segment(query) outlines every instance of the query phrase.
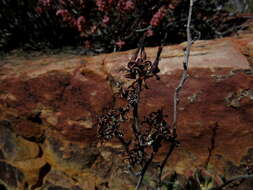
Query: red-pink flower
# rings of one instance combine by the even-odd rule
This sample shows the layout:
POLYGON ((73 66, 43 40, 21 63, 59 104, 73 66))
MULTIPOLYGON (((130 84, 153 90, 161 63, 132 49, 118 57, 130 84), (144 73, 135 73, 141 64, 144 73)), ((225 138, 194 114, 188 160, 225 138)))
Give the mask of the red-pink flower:
POLYGON ((77 23, 77 27, 80 32, 83 31, 83 25, 84 27, 85 20, 84 16, 79 16, 81 17, 78 17, 77 21, 76 25, 77 23))
POLYGON ((103 18, 103 22, 104 24, 108 24, 110 20, 110 18, 109 17, 105 15, 103 18))
POLYGON ((153 16, 150 22, 150 25, 154 27, 158 26, 159 25, 161 21, 164 17, 166 14, 166 10, 165 6, 162 6, 153 16))
POLYGON ((126 11, 133 10, 135 7, 135 5, 132 0, 126 0, 128 1, 124 0, 119 0, 118 5, 117 5, 120 10, 122 11, 126 11))
POLYGON ((128 0, 123 4, 125 5, 121 8, 124 10, 132 10, 136 7, 135 6, 132 0, 128 0))
POLYGON ((104 0, 96 0, 96 4, 98 8, 98 10, 103 12, 104 10, 105 12, 106 6, 106 1, 104 0))
POLYGON ((120 40, 115 43, 117 47, 118 46, 120 48, 121 48, 125 45, 125 41, 120 40))
POLYGON ((39 0, 39 4, 40 4, 45 7, 49 7, 51 5, 52 1, 53 0, 39 0))
POLYGON ((62 16, 62 17, 70 13, 68 11, 67 9, 59 9, 58 11, 57 9, 56 15, 58 16, 62 16))
POLYGON ((150 29, 146 31, 145 34, 147 37, 150 37, 154 35, 154 31, 150 29))

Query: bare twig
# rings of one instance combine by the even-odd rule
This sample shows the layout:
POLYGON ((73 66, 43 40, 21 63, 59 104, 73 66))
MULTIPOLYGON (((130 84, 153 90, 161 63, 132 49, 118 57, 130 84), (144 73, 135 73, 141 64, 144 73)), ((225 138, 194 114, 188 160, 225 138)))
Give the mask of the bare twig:
POLYGON ((152 26, 150 25, 148 26, 147 27, 135 30, 137 32, 144 32, 152 28, 152 26))
POLYGON ((187 78, 188 74, 187 75, 189 62, 190 50, 193 43, 191 35, 190 27, 191 23, 192 13, 193 4, 194 0, 190 0, 189 10, 187 22, 187 46, 184 51, 184 56, 183 67, 184 69, 179 83, 175 90, 173 102, 174 107, 173 109, 173 113, 172 132, 173 140, 167 153, 161 165, 160 164, 160 169, 158 177, 158 185, 157 190, 160 190, 162 182, 162 177, 163 171, 168 159, 172 153, 175 148, 177 144, 176 138, 177 136, 176 130, 177 122, 177 106, 179 102, 179 95, 182 88, 187 78))
POLYGON ((195 0, 190 0, 189 12, 188 16, 187 27, 187 46, 184 51, 184 56, 183 67, 184 69, 179 83, 175 90, 173 102, 174 107, 173 110, 173 120, 172 125, 173 129, 173 133, 176 137, 177 118, 177 106, 179 102, 179 95, 182 88, 188 76, 188 70, 190 51, 191 47, 193 43, 191 35, 190 27, 192 14, 193 1, 195 0))
POLYGON ((230 179, 223 184, 218 187, 212 188, 207 189, 209 190, 221 190, 226 186, 230 184, 235 181, 243 179, 248 179, 253 178, 253 175, 240 175, 242 176, 237 176, 230 179))

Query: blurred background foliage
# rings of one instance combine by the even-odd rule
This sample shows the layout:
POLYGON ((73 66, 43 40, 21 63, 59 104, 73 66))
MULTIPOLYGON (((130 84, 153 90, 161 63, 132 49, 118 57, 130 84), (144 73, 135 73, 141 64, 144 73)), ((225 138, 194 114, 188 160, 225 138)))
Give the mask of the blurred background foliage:
MULTIPOLYGON (((186 40, 185 27, 187 18, 188 4, 188 0, 0 0, 0 52, 5 53, 9 52, 15 49, 21 49, 25 51, 40 51, 56 49, 60 49, 67 47, 81 50, 80 52, 84 54, 88 52, 96 53, 109 52, 128 49, 135 48, 142 37, 145 37, 145 42, 147 46, 156 46, 162 43, 169 44, 179 43, 186 40)), ((242 13, 253 11, 253 0, 197 0, 194 5, 192 31, 195 36, 201 35, 201 39, 209 39, 226 36, 240 29, 240 25, 247 19, 239 15, 242 13)))

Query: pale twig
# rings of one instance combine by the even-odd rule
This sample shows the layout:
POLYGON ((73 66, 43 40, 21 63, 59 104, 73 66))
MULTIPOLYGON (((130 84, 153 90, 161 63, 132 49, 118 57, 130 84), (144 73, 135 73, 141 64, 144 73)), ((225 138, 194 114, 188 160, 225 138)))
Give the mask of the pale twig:
POLYGON ((174 104, 173 111, 173 120, 172 124, 173 130, 173 135, 176 136, 177 118, 177 106, 179 102, 179 95, 182 88, 188 76, 188 70, 190 51, 191 47, 193 43, 191 35, 190 27, 192 14, 193 1, 195 0, 190 0, 189 12, 188 16, 187 25, 187 46, 184 51, 183 71, 181 77, 180 81, 178 85, 175 90, 173 101, 173 106, 174 104))
POLYGON ((144 28, 138 29, 137 28, 136 32, 144 32, 152 28, 152 26, 150 25, 144 28))
POLYGON ((177 116, 177 106, 179 102, 179 95, 182 88, 187 78, 188 74, 187 75, 189 62, 190 50, 193 43, 191 35, 190 27, 191 23, 192 15, 193 1, 195 0, 190 0, 189 10, 187 22, 187 30, 186 28, 187 36, 187 46, 184 51, 183 72, 179 83, 175 90, 173 102, 173 107, 174 105, 173 112, 173 120, 172 124, 173 134, 173 141, 160 167, 160 169, 158 177, 158 185, 157 190, 160 190, 162 182, 161 178, 162 178, 163 171, 168 159, 172 153, 177 144, 176 142, 177 132, 176 134, 177 116))

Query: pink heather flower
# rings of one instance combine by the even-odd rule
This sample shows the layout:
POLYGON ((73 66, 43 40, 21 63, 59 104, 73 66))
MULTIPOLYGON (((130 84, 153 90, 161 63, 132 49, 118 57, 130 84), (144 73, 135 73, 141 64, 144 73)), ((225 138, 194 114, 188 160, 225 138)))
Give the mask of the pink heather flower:
POLYGON ((79 32, 83 31, 83 27, 85 22, 85 20, 84 16, 81 16, 77 19, 76 24, 77 26, 79 31, 81 31, 79 32))
POLYGON ((126 0, 128 1, 124 0, 119 0, 118 3, 118 5, 117 5, 120 10, 123 11, 127 11, 131 10, 135 8, 135 5, 132 0, 126 0))
POLYGON ((121 8, 124 10, 133 10, 135 7, 134 2, 133 4, 132 0, 128 0, 123 4, 125 5, 121 8))
POLYGON ((49 7, 51 5, 52 1, 53 0, 39 0, 39 4, 40 4, 45 7, 49 7))
POLYGON ((58 11, 57 9, 56 15, 58 16, 62 16, 62 17, 70 13, 68 11, 67 9, 59 9, 58 11))
POLYGON ((115 43, 119 48, 121 48, 125 45, 125 41, 120 40, 115 43))
POLYGON ((110 20, 110 18, 108 16, 104 16, 103 18, 103 22, 104 24, 108 24, 110 20))
POLYGON ((56 15, 59 16, 61 16, 63 21, 67 22, 72 25, 73 25, 73 19, 70 14, 68 10, 66 9, 60 9, 56 11, 56 15))
POLYGON ((96 4, 98 8, 98 10, 103 12, 104 10, 105 12, 106 6, 106 1, 104 0, 96 0, 96 4))
POLYGON ((154 27, 158 26, 159 25, 161 21, 164 17, 166 14, 166 10, 164 6, 162 6, 153 16, 150 22, 150 25, 154 27))
POLYGON ((154 31, 150 29, 146 31, 145 34, 147 37, 150 37, 154 35, 154 31))

